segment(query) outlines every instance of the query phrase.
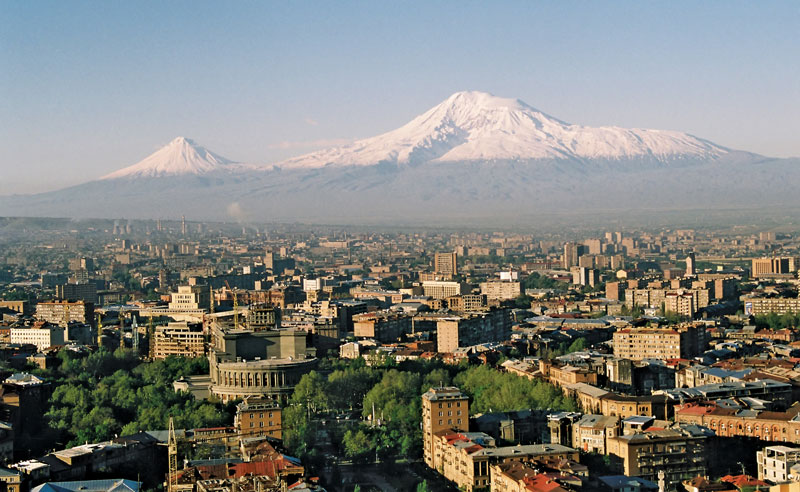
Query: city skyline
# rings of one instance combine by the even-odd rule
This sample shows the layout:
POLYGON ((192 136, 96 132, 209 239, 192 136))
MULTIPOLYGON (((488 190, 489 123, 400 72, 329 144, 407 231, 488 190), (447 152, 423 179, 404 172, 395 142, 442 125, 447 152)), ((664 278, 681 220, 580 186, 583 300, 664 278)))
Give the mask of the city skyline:
POLYGON ((786 1, 769 9, 742 3, 661 6, 505 4, 494 6, 440 4, 420 10, 352 3, 326 7, 303 5, 218 5, 203 3, 117 5, 94 9, 92 4, 5 4, 3 58, 9 67, 0 82, 7 97, 0 103, 8 117, 0 133, 7 173, 0 194, 42 192, 93 179, 133 163, 180 134, 195 138, 226 157, 243 162, 270 163, 390 130, 454 92, 471 88, 521 100, 571 123, 685 131, 727 147, 778 157, 800 156, 795 137, 799 124, 790 117, 798 108, 796 64, 792 63, 798 7, 786 1))

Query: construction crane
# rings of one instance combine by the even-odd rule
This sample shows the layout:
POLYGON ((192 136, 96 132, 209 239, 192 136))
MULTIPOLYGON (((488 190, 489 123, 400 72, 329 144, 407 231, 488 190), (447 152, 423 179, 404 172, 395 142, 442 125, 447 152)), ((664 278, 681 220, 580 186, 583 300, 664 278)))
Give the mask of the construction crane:
POLYGON ((167 492, 174 492, 177 487, 177 465, 178 461, 177 452, 177 442, 175 434, 173 417, 170 417, 169 422, 168 447, 168 464, 169 468, 168 473, 168 483, 167 492))
POLYGON ((124 338, 124 330, 125 316, 124 311, 120 307, 119 316, 119 349, 125 349, 124 338))
POLYGON ((238 310, 238 302, 237 293, 234 289, 233 290, 226 279, 225 283, 228 289, 232 292, 233 296, 233 307, 234 325, 234 329, 238 329, 239 325, 238 310))
POLYGON ((101 314, 98 313, 96 316, 96 320, 97 340, 97 346, 99 350, 102 346, 101 340, 102 334, 102 321, 101 314))
POLYGON ((132 337, 133 335, 132 344, 132 349, 136 352, 138 357, 139 342, 139 338, 137 318, 134 314, 132 317, 132 337))
POLYGON ((148 326, 148 339, 149 359, 153 360, 155 353, 155 333, 152 313, 149 317, 148 326))

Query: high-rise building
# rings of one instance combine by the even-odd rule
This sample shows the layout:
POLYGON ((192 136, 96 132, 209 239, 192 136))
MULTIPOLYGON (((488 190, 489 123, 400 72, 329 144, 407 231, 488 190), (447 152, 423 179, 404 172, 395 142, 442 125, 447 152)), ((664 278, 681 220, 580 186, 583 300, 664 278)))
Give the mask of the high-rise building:
POLYGON ((695 276, 697 272, 696 269, 696 262, 695 253, 691 251, 688 255, 686 259, 686 276, 695 276))
POLYGON ((579 264, 579 257, 585 254, 586 247, 582 244, 570 243, 566 243, 564 246, 564 250, 562 260, 562 265, 564 269, 568 269, 579 264))
POLYGON ((423 452, 426 464, 430 467, 436 469, 434 464, 433 443, 435 434, 443 430, 468 431, 469 423, 469 405, 468 396, 460 391, 458 387, 438 387, 430 389, 422 395, 423 452))
POLYGON ((452 278, 458 274, 457 269, 457 255, 455 252, 445 253, 438 252, 434 254, 434 272, 441 275, 444 278, 452 278))

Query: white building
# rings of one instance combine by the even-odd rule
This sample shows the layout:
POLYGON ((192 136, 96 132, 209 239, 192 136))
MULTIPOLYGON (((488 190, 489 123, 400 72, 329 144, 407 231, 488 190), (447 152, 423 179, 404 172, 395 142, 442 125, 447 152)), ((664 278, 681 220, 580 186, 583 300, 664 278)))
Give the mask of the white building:
POLYGON ((180 310, 189 311, 209 308, 210 304, 210 294, 209 287, 205 285, 187 285, 178 287, 178 292, 171 293, 171 301, 169 304, 169 310, 180 310))
POLYGON ((800 449, 783 446, 769 446, 757 452, 758 479, 763 480, 769 480, 776 483, 785 482, 791 480, 796 480, 800 481, 800 476, 796 476, 796 473, 791 470, 794 465, 800 464, 800 449))
POLYGON ((10 339, 11 343, 26 344, 31 344, 36 346, 40 351, 56 345, 64 345, 65 341, 65 328, 58 326, 42 323, 36 323, 31 327, 11 328, 10 333, 10 339))

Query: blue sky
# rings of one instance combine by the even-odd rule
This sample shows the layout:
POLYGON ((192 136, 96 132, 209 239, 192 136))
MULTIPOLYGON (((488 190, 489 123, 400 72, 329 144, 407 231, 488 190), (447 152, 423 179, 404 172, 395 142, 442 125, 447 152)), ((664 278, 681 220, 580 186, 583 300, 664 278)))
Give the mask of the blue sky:
POLYGON ((82 182, 134 163, 178 135, 187 136, 222 155, 240 161, 267 163, 310 151, 328 143, 369 136, 395 128, 459 90, 481 90, 519 99, 560 119, 574 123, 682 130, 726 146, 774 156, 800 156, 800 2, 781 2, 621 2, 368 2, 34 1, 1 0, 0 13, 0 193, 43 191, 82 182))

